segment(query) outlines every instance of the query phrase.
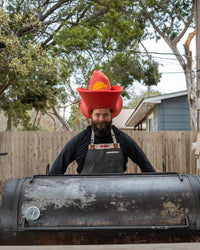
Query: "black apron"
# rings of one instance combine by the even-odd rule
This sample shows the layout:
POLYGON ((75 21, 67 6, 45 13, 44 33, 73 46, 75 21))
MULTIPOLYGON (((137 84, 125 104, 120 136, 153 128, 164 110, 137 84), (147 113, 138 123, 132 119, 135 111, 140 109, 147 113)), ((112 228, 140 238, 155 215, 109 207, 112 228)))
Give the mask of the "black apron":
POLYGON ((94 133, 92 129, 91 138, 91 143, 89 146, 84 165, 81 174, 103 173, 122 173, 124 172, 123 163, 123 155, 119 143, 117 143, 115 135, 112 129, 111 128, 111 133, 113 141, 113 143, 103 144, 94 144, 94 133))

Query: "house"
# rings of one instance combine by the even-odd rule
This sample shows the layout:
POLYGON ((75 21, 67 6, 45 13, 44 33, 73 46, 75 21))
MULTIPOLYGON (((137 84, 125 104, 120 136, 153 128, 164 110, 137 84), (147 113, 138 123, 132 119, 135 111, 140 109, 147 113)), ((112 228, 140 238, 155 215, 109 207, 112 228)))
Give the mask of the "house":
POLYGON ((187 90, 183 91, 175 92, 161 95, 157 96, 147 97, 142 99, 125 124, 127 128, 128 127, 133 127, 136 129, 141 130, 145 124, 147 131, 191 131, 190 122, 189 111, 187 99, 187 90))
MULTIPOLYGON (((122 109, 118 116, 114 118, 113 119, 113 125, 114 125, 119 128, 122 129, 126 129, 126 125, 125 124, 131 115, 133 113, 134 109, 122 109)), ((130 126, 129 129, 131 128, 130 126)))

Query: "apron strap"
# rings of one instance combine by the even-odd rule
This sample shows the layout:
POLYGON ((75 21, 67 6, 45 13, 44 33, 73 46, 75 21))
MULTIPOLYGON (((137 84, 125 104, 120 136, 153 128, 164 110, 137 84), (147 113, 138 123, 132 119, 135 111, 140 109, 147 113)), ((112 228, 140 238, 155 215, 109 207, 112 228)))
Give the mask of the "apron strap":
POLYGON ((113 141, 114 144, 117 143, 115 135, 113 129, 111 129, 111 134, 113 141))
POLYGON ((94 131, 92 129, 91 138, 91 145, 95 144, 94 143, 94 131))

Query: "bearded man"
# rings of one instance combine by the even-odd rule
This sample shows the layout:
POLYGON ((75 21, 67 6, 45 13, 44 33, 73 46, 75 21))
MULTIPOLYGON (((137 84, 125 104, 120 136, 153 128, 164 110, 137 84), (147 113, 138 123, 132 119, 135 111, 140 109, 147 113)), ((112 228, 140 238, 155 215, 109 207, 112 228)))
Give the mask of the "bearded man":
POLYGON ((77 89, 82 98, 80 108, 83 115, 91 120, 91 125, 71 139, 65 146, 53 164, 50 173, 51 175, 56 174, 64 174, 68 166, 75 159, 78 165, 77 170, 79 174, 108 173, 122 173, 126 171, 126 165, 129 158, 140 167, 142 172, 155 172, 153 167, 142 150, 133 139, 113 125, 112 124, 112 118, 116 117, 121 111, 123 104, 122 99, 120 95, 123 90, 121 86, 115 86, 111 87, 109 79, 99 70, 95 70, 91 78, 89 85, 89 90, 82 88, 77 89))

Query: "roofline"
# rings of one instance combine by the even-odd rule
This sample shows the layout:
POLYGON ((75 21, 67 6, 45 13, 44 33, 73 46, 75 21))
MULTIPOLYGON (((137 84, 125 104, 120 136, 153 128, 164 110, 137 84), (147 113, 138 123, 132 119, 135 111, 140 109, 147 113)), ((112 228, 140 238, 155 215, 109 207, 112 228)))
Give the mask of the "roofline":
POLYGON ((167 99, 180 96, 187 95, 187 90, 181 90, 183 91, 174 92, 160 95, 148 97, 143 98, 144 101, 145 99, 145 102, 153 102, 157 100, 160 100, 167 99))
MULTIPOLYGON (((187 95, 187 90, 183 90, 183 91, 174 92, 161 95, 148 97, 143 98, 139 103, 129 118, 126 122, 125 124, 127 127, 129 123, 133 118, 133 117, 140 113, 140 111, 144 114, 144 109, 145 109, 149 112, 156 104, 161 103, 161 100, 177 97, 185 95, 187 95), (142 111, 143 108, 143 113, 142 111)), ((136 127, 139 122, 138 118, 137 120, 138 121, 131 125, 136 127)), ((140 121, 143 120, 144 116, 144 115, 142 115, 140 121)))

